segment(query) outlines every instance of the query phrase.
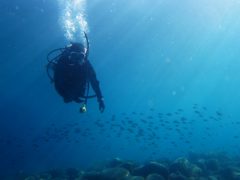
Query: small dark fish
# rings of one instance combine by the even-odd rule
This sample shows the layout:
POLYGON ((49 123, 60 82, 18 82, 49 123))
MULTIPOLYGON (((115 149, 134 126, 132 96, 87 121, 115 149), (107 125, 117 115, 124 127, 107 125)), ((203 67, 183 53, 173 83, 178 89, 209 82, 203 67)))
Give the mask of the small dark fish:
POLYGON ((223 116, 223 114, 221 112, 217 111, 216 110, 216 114, 219 116, 223 116))
POLYGON ((201 108, 206 111, 207 111, 207 108, 204 106, 201 108))
POLYGON ((176 120, 174 120, 173 123, 177 124, 180 123, 176 120))
POLYGON ((196 110, 194 111, 196 114, 200 114, 200 112, 196 110))
POLYGON ((81 131, 81 129, 79 128, 75 128, 74 132, 76 133, 80 133, 81 131))
POLYGON ((34 143, 33 145, 32 143, 33 148, 35 149, 39 148, 39 145, 34 143))
POLYGON ((172 113, 167 113, 166 115, 168 116, 172 116, 172 113))
POLYGON ((141 122, 146 123, 147 123, 147 121, 143 119, 140 119, 141 122))
POLYGON ((168 129, 167 127, 167 130, 172 131, 173 128, 169 127, 168 129))
POLYGON ((113 115, 112 114, 111 121, 115 121, 116 117, 117 116, 113 115))
POLYGON ((182 117, 181 116, 181 121, 186 121, 187 119, 188 118, 182 117))
POLYGON ((133 130, 129 128, 128 129, 127 128, 128 132, 133 133, 133 130))
POLYGON ((126 121, 130 124, 133 124, 133 121, 131 120, 126 121))

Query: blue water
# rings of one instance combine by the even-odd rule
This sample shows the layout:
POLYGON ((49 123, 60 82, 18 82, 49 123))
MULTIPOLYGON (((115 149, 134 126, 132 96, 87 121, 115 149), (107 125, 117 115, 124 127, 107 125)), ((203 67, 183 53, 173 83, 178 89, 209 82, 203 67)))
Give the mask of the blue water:
POLYGON ((240 89, 239 71, 240 63, 239 59, 240 53, 239 49, 240 27, 238 18, 240 10, 240 3, 236 0, 181 0, 120 0, 87 0, 85 12, 89 30, 90 48, 90 59, 96 71, 105 100, 106 109, 103 115, 98 111, 97 100, 89 100, 87 114, 79 114, 79 105, 74 103, 64 104, 60 96, 59 97, 47 76, 45 67, 47 63, 46 54, 54 48, 63 47, 69 42, 64 35, 62 24, 59 20, 62 10, 57 1, 37 0, 12 0, 0 2, 0 37, 1 41, 0 46, 0 101, 0 174, 22 172, 38 172, 53 168, 76 167, 85 168, 95 162, 99 162, 116 157, 133 160, 142 161, 153 158, 174 158, 180 156, 185 156, 191 151, 205 153, 223 151, 231 155, 236 155, 239 151, 239 123, 240 89), (172 121, 181 119, 182 116, 193 123, 180 123, 179 128, 184 135, 182 141, 172 121), (126 122, 123 126, 126 130, 118 130, 112 126, 112 118, 117 125, 122 121, 126 122), (146 131, 143 137, 136 135, 139 127, 146 131), (163 114, 165 126, 160 126, 159 113, 163 114), (87 131, 84 137, 79 135, 76 128, 87 131), (136 123, 137 128, 131 125, 129 119, 136 123), (173 114, 181 108, 181 115, 173 114), (96 126, 96 120, 104 127, 96 126), (148 123, 143 123, 140 119, 145 119, 148 123), (201 116, 195 111, 200 111, 201 116))

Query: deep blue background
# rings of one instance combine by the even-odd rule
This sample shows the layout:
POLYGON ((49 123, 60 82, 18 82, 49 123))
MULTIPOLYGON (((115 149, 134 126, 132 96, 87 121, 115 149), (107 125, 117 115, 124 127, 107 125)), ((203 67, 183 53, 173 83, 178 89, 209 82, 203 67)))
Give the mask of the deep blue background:
MULTIPOLYGON (((78 114, 79 104, 65 104, 55 91, 46 74, 46 56, 48 52, 57 47, 64 47, 67 43, 59 19, 62 10, 58 5, 58 1, 36 0, 14 0, 0 2, 0 50, 0 122, 0 168, 2 172, 16 172, 21 170, 32 171, 39 171, 57 167, 85 167, 93 162, 112 158, 117 156, 127 159, 132 159, 143 161, 149 157, 151 150, 139 151, 139 144, 123 139, 107 138, 100 133, 93 134, 96 138, 94 142, 84 139, 78 144, 62 142, 58 143, 54 142, 40 144, 38 151, 33 151, 32 146, 33 139, 37 139, 43 135, 47 127, 54 123, 60 127, 70 123, 79 123, 81 127, 90 128, 93 133, 98 131, 93 124, 94 120, 99 119, 103 122, 112 118, 113 114, 120 119, 122 113, 142 112, 146 114, 155 114, 151 111, 165 113, 172 112, 179 108, 183 109, 187 118, 196 118, 192 111, 193 104, 207 107, 209 116, 217 111, 223 114, 221 122, 211 122, 207 125, 214 136, 204 142, 209 146, 201 147, 198 139, 206 133, 200 127, 204 125, 199 121, 191 127, 195 134, 190 139, 195 151, 203 152, 218 151, 226 151, 231 154, 237 153, 239 146, 233 137, 239 133, 239 127, 235 125, 239 118, 239 69, 240 65, 239 58, 240 53, 239 49, 240 25, 238 20, 240 5, 237 1, 231 0, 194 1, 188 0, 179 1, 155 0, 95 0, 87 1, 86 14, 89 27, 90 51, 90 59, 96 71, 105 98, 106 110, 103 115, 99 113, 96 100, 90 100, 87 114, 78 114), (124 146, 125 150, 120 149, 124 146)), ((174 148, 167 140, 158 142, 161 147, 158 156, 163 157, 173 157, 185 155, 189 152, 188 146, 180 143, 178 148, 174 148)), ((174 132, 164 135, 171 139, 176 139, 177 134, 174 132)), ((135 122, 139 122, 139 118, 133 118, 135 122)), ((164 128, 158 132, 164 134, 164 128)), ((109 128, 109 134, 113 134, 109 128)))

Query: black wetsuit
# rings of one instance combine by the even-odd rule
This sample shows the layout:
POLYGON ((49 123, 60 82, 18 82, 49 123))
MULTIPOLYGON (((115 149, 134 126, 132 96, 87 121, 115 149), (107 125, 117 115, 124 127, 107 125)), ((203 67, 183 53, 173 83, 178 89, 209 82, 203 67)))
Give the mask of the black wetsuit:
POLYGON ((63 53, 63 55, 59 58, 58 62, 55 67, 54 74, 54 80, 55 88, 60 95, 61 95, 66 103, 69 102, 73 101, 77 102, 81 102, 80 98, 84 98, 87 86, 87 81, 89 81, 92 87, 92 88, 96 94, 98 101, 100 101, 103 97, 99 86, 99 82, 96 77, 96 74, 92 66, 88 60, 84 60, 80 65, 79 61, 71 62, 69 59, 68 53, 63 53))

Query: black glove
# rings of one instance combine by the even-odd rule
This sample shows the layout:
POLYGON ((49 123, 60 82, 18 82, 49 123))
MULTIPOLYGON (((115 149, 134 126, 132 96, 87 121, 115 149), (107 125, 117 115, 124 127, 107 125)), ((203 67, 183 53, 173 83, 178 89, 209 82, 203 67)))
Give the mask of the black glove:
POLYGON ((102 114, 105 108, 104 99, 102 98, 98 100, 99 105, 99 109, 102 114))

